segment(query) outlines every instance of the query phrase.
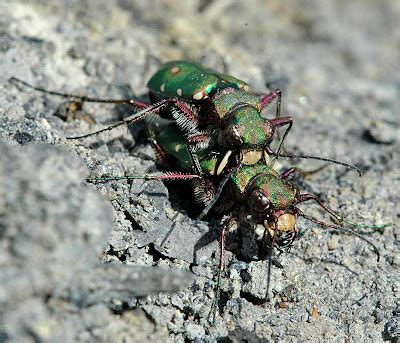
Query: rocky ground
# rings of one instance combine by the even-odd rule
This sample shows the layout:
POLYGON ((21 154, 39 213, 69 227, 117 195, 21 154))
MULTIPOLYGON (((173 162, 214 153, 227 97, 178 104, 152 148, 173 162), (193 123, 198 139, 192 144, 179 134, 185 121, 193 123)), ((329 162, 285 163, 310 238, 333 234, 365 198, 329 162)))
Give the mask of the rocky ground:
MULTIPOLYGON (((245 1, 135 1, 131 0, 77 1, 0 1, 0 265, 0 341, 25 342, 72 342, 223 341, 228 342, 301 341, 364 342, 397 341, 399 337, 399 267, 398 240, 400 175, 399 170, 400 117, 399 113, 400 7, 398 1, 245 1), (295 123, 286 143, 286 151, 330 157, 352 163, 366 171, 361 179, 347 169, 330 166, 304 180, 298 180, 302 189, 316 193, 352 220, 370 224, 391 224, 383 230, 361 230, 381 249, 380 263, 368 245, 357 237, 335 233, 300 220, 299 225, 306 232, 289 253, 275 257, 272 272, 271 299, 265 302, 267 261, 240 261, 236 250, 227 252, 221 308, 214 326, 208 320, 214 293, 218 248, 215 221, 197 222, 188 216, 182 203, 194 201, 188 196, 177 201, 160 181, 112 182, 94 186, 83 182, 88 175, 121 175, 156 171, 154 156, 143 134, 143 124, 131 130, 122 127, 83 141, 68 141, 65 137, 91 132, 132 113, 131 109, 86 103, 72 111, 66 100, 9 83, 12 76, 49 89, 107 98, 137 96, 146 101, 146 82, 162 62, 176 59, 195 60, 246 80, 257 93, 278 87, 284 91, 283 113, 292 115, 295 123)), ((313 161, 282 161, 309 169, 321 165, 313 161)), ((323 214, 316 206, 302 205, 305 212, 324 219, 323 214)))

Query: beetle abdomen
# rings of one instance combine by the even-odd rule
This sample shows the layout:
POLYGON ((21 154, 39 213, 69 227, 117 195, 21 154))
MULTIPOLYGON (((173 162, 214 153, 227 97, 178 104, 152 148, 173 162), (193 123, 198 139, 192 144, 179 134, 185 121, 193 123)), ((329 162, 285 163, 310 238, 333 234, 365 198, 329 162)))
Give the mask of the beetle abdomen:
POLYGON ((207 98, 212 91, 225 83, 230 83, 240 89, 247 87, 246 83, 232 76, 219 73, 213 70, 196 63, 181 61, 174 61, 166 64, 150 79, 147 85, 151 91, 162 97, 179 97, 188 100, 201 100, 207 98))

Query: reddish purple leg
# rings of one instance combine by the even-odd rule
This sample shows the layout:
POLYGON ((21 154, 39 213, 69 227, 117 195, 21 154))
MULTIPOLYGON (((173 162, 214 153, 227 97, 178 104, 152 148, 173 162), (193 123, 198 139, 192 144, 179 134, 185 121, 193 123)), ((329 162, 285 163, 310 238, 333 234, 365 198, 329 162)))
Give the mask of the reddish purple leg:
POLYGON ((280 174, 280 176, 282 179, 286 179, 290 176, 297 172, 298 172, 298 168, 292 167, 280 174))
POLYGON ((280 175, 282 179, 286 179, 291 176, 295 173, 299 173, 302 177, 306 177, 307 176, 318 172, 325 168, 326 168, 327 164, 325 164, 318 168, 310 171, 305 171, 301 169, 296 167, 292 167, 285 171, 280 175))
POLYGON ((184 102, 176 98, 172 98, 171 101, 175 107, 176 107, 177 111, 173 111, 173 116, 178 126, 188 137, 188 141, 187 145, 194 169, 200 175, 204 174, 201 167, 196 152, 196 148, 198 144, 205 140, 204 134, 203 134, 198 131, 198 117, 196 113, 184 102))
POLYGON ((228 222, 232 219, 230 218, 223 224, 220 237, 220 253, 219 268, 219 272, 221 272, 222 274, 224 267, 224 261, 225 247, 225 243, 227 227, 229 224, 228 222))
POLYGON ((197 113, 193 112, 193 111, 186 103, 182 101, 177 98, 171 98, 171 101, 178 111, 173 111, 173 116, 177 124, 181 130, 189 135, 196 133, 198 133, 198 126, 199 122, 197 113))
POLYGON ((288 125, 281 140, 277 150, 275 154, 279 154, 281 150, 285 139, 292 127, 293 123, 293 118, 291 117, 278 117, 269 120, 269 123, 276 128, 279 127, 283 126, 288 125))
POLYGON ((123 180, 135 180, 139 179, 144 180, 148 180, 171 181, 181 181, 186 180, 201 179, 201 175, 178 172, 165 172, 163 173, 152 174, 134 175, 117 176, 105 177, 90 177, 86 178, 86 181, 95 183, 96 182, 116 181, 123 180))
MULTIPOLYGON (((143 119, 145 116, 156 115, 164 108, 171 104, 178 110, 174 112, 174 119, 181 130, 189 135, 198 134, 197 128, 198 126, 198 116, 183 102, 176 98, 170 98, 162 100, 155 104, 149 105, 129 99, 125 100, 105 100, 102 102, 123 103, 128 103, 138 107, 142 106, 142 110, 130 116, 103 129, 84 135, 72 137, 67 137, 67 139, 79 139, 84 138, 104 132, 123 125, 129 125, 143 119)), ((203 174, 196 154, 195 153, 195 147, 188 143, 188 148, 194 168, 199 175, 203 174)), ((94 101, 101 100, 103 99, 98 99, 83 97, 76 97, 86 101, 94 101)), ((52 92, 51 94, 70 97, 70 95, 56 92, 52 92)), ((41 90, 41 89, 34 88, 34 89, 41 90)))
POLYGON ((280 117, 281 107, 281 100, 282 94, 280 89, 277 89, 264 96, 261 100, 261 110, 262 110, 266 107, 276 98, 278 98, 277 102, 276 117, 280 117))
POLYGON ((111 103, 116 104, 129 104, 139 109, 149 109, 149 114, 153 112, 152 108, 156 113, 159 109, 158 105, 162 103, 163 105, 170 101, 174 104, 179 111, 177 113, 175 118, 179 127, 186 132, 191 133, 198 127, 198 117, 186 104, 177 98, 172 98, 165 101, 165 100, 155 104, 150 105, 135 99, 107 99, 90 97, 53 91, 31 85, 25 81, 15 78, 11 78, 9 82, 22 84, 30 88, 40 92, 72 99, 76 99, 85 102, 111 103))
POLYGON ((229 231, 229 228, 235 223, 235 219, 231 216, 230 216, 224 220, 222 224, 222 228, 220 238, 220 255, 218 275, 217 280, 216 293, 212 308, 212 314, 213 318, 212 322, 215 323, 216 314, 216 310, 217 310, 220 297, 221 285, 221 280, 224 267, 225 242, 225 240, 227 231, 229 231))
POLYGON ((187 137, 189 143, 195 145, 201 145, 208 144, 210 137, 206 134, 201 132, 190 135, 188 138, 187 137))
MULTIPOLYGON (((264 96, 261 100, 261 110, 268 106, 276 97, 277 99, 276 118, 270 120, 270 123, 275 127, 280 127, 285 125, 289 125, 286 130, 280 142, 276 153, 279 154, 282 148, 284 141, 292 126, 293 119, 290 117, 285 117, 281 118, 281 103, 282 93, 280 89, 277 89, 264 96)), ((278 134, 278 140, 279 138, 279 132, 278 134)))

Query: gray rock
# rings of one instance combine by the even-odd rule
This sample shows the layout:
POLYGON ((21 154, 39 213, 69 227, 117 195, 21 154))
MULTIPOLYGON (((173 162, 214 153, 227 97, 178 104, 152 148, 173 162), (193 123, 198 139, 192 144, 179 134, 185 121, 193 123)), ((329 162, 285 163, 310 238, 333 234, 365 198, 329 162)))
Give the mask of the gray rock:
POLYGON ((99 263, 98 258, 102 253, 113 222, 113 208, 91 187, 81 185, 82 178, 89 173, 81 160, 63 148, 42 143, 19 145, 15 143, 0 143, 0 182, 1 198, 0 207, 1 251, 0 258, 4 265, 0 273, 0 312, 3 320, 2 335, 16 340, 33 337, 46 341, 56 340, 73 341, 86 330, 107 324, 112 313, 106 305, 115 300, 128 301, 131 297, 142 296, 163 291, 174 291, 190 283, 191 277, 184 271, 99 263), (74 313, 81 308, 84 326, 74 328, 74 313), (86 309, 90 307, 90 311, 101 308, 101 314, 90 315, 93 321, 88 320, 86 309), (64 336, 64 329, 69 335, 64 336))
MULTIPOLYGON (((57 1, 38 0, 26 2, 2 2, 0 6, 0 140, 10 142, 2 146, 0 192, 0 265, 0 339, 56 341, 123 341, 127 342, 205 340, 227 339, 257 341, 378 341, 396 339, 396 277, 398 273, 399 164, 398 111, 400 107, 398 61, 400 11, 397 0, 337 2, 272 2, 192 1, 188 2, 107 0, 57 1), (271 275, 270 301, 264 303, 266 273, 264 261, 253 261, 258 252, 251 230, 241 236, 236 233, 228 236, 220 311, 215 327, 208 320, 215 291, 216 270, 218 263, 218 231, 213 223, 196 222, 174 198, 175 185, 156 182, 110 182, 88 187, 83 180, 88 175, 94 176, 136 174, 158 171, 142 125, 116 129, 84 140, 71 141, 64 138, 94 131, 135 112, 131 107, 84 103, 77 114, 66 111, 65 99, 39 93, 6 81, 13 76, 46 88, 105 98, 125 98, 134 95, 146 101, 146 82, 162 62, 174 59, 194 60, 246 80, 257 93, 280 86, 284 91, 282 115, 293 115, 294 125, 284 144, 287 152, 331 157, 355 164, 366 171, 361 179, 335 165, 303 179, 295 179, 303 192, 314 192, 353 221, 369 224, 393 223, 381 231, 356 228, 377 245, 383 257, 378 265, 368 245, 355 237, 336 233, 299 219, 298 226, 304 236, 296 241, 290 253, 276 256, 271 275), (148 292, 177 289, 177 285, 185 288, 178 296, 137 297, 148 292), (198 276, 189 290, 190 277, 178 271, 191 268, 198 276), (131 269, 121 263, 143 267, 160 266, 169 270, 131 269), (310 316, 314 307, 318 308, 318 317, 310 316)), ((318 161, 278 159, 276 167, 281 169, 294 164, 308 171, 321 166, 318 161)), ((329 217, 307 202, 301 207, 306 213, 329 221, 329 217)), ((275 116, 274 103, 266 109, 265 116, 275 116)))

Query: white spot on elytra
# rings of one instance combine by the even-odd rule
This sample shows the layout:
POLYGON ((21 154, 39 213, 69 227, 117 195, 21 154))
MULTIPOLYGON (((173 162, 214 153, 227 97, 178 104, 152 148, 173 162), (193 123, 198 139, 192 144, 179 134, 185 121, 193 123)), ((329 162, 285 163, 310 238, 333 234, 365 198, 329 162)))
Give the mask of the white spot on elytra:
POLYGON ((175 74, 179 72, 180 70, 181 69, 177 66, 173 66, 175 67, 171 68, 171 70, 170 70, 172 74, 175 74))
POLYGON ((201 91, 199 92, 198 92, 193 95, 193 99, 196 100, 201 100, 203 97, 203 92, 201 91))
POLYGON ((160 88, 161 92, 164 92, 165 88, 165 83, 164 83, 162 84, 161 84, 160 88))
POLYGON ((179 96, 183 95, 182 94, 182 89, 178 88, 180 89, 176 89, 178 90, 176 91, 179 96))

